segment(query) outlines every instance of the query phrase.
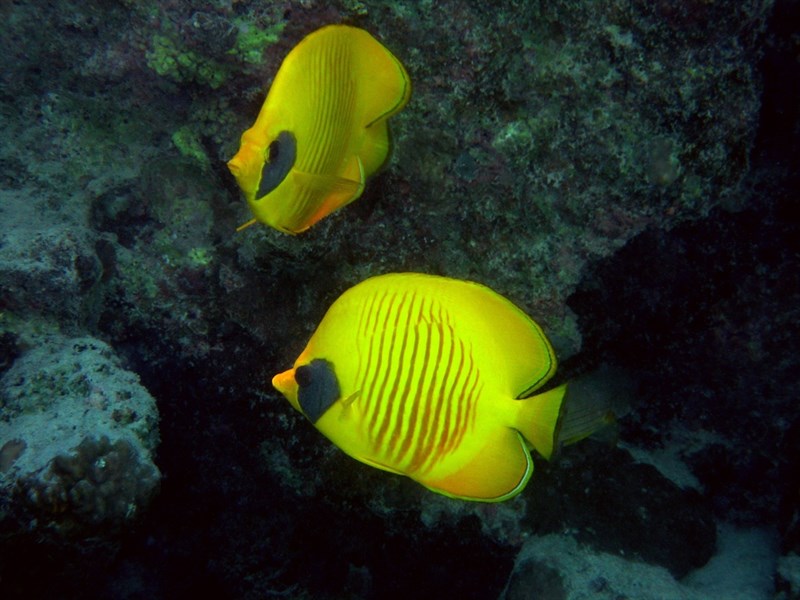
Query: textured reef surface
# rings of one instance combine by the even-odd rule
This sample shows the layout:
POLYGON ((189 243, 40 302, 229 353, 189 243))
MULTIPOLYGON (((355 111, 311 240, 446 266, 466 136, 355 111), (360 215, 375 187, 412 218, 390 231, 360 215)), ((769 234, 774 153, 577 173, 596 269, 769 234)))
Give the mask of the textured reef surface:
POLYGON ((143 509, 158 490, 160 475, 151 458, 158 441, 156 402, 133 373, 123 370, 108 344, 85 337, 68 339, 39 339, 36 346, 24 353, 0 379, 0 441, 0 498, 5 511, 4 522, 24 532, 34 531, 42 537, 52 533, 56 540, 74 535, 87 538, 98 529, 103 532, 124 527, 143 509))
POLYGON ((796 0, 578 1, 388 1, 122 0, 103 2, 12 0, 0 3, 0 511, 0 597, 5 598, 273 598, 691 598, 800 598, 800 314, 800 227, 795 213, 800 179, 798 37, 800 5, 796 0), (506 295, 544 327, 560 358, 559 382, 610 364, 629 371, 637 391, 612 440, 594 439, 567 448, 551 463, 539 460, 531 483, 522 495, 502 504, 465 503, 433 494, 412 482, 356 463, 329 443, 270 387, 272 375, 290 366, 334 298, 367 276, 394 271, 420 271, 479 281, 506 295), (394 155, 357 201, 295 238, 262 226, 234 232, 251 217, 227 168, 282 59, 303 36, 325 24, 342 22, 367 29, 404 63, 413 83, 412 101, 392 121, 394 155))

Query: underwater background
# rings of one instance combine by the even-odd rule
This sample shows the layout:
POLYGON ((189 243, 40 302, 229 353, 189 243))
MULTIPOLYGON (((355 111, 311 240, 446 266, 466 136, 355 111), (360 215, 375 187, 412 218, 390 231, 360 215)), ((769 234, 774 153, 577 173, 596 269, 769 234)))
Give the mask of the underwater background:
POLYGON ((0 598, 16 598, 366 598, 727 599, 800 598, 800 228, 798 224, 799 1, 789 0, 436 1, 270 1, 1 0, 0 19, 0 598), (293 362, 334 298, 369 275, 412 270, 481 282, 512 300, 543 327, 560 358, 559 383, 609 363, 633 375, 636 394, 616 430, 617 441, 590 439, 564 449, 551 463, 540 459, 527 490, 503 504, 470 503, 436 495, 410 480, 373 469, 344 456, 271 388, 270 377, 293 362), (305 35, 328 23, 350 23, 371 32, 405 65, 413 85, 412 99, 391 121, 394 154, 360 199, 296 237, 259 225, 235 232, 251 216, 225 163, 236 153, 242 131, 252 124, 282 59, 305 35))

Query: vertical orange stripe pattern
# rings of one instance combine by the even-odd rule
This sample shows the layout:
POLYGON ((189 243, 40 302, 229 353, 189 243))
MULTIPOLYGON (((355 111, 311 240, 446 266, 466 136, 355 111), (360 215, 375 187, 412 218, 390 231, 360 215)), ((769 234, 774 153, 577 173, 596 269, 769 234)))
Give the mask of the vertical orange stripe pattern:
POLYGON ((369 465, 409 476, 434 490, 457 497, 499 501, 515 495, 525 486, 533 470, 529 444, 548 457, 561 413, 562 394, 545 393, 522 401, 514 398, 538 389, 556 369, 555 355, 541 328, 508 300, 479 284, 421 274, 405 273, 372 277, 344 293, 330 309, 292 369, 277 376, 277 387, 297 409, 298 385, 290 379, 297 368, 316 359, 324 359, 336 377, 339 396, 313 424, 348 454, 369 465))
POLYGON ((374 452, 389 464, 400 465, 410 470, 430 469, 455 449, 474 421, 480 389, 480 374, 473 358, 471 348, 456 337, 452 323, 444 307, 435 299, 408 291, 400 293, 376 293, 365 299, 358 329, 360 339, 366 339, 365 355, 357 374, 357 387, 360 391, 359 401, 364 407, 368 432, 374 452))

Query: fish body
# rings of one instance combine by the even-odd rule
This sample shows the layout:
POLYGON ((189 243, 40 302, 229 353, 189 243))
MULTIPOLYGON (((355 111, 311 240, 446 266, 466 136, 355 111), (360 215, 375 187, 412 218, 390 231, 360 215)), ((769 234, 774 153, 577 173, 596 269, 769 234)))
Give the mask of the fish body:
POLYGON ((388 50, 366 31, 345 25, 329 25, 309 34, 287 55, 278 71, 254 125, 243 133, 239 151, 228 163, 254 215, 254 220, 291 234, 302 232, 330 213, 358 198, 363 191, 366 179, 384 164, 389 154, 390 144, 387 119, 403 108, 410 98, 411 84, 405 68, 388 50))
POLYGON ((408 476, 434 491, 453 497, 484 501, 505 500, 522 491, 534 470, 529 447, 548 459, 556 446, 565 385, 533 396, 551 377, 557 366, 555 353, 541 328, 510 301, 486 287, 476 283, 423 274, 403 273, 372 277, 345 292, 333 303, 292 368, 273 377, 273 385, 332 442, 352 457, 377 468, 408 476))

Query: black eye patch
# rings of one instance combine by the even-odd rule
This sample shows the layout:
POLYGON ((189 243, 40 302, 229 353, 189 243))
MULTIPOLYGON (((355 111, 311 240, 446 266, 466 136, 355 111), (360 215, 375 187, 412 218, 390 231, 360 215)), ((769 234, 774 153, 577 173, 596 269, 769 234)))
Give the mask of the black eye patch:
POLYGON ((259 200, 272 191, 284 180, 296 161, 296 140, 292 132, 282 131, 270 145, 267 150, 266 160, 263 166, 256 197, 259 200))
POLYGON ((323 359, 314 359, 309 364, 295 368, 295 379, 298 385, 298 402, 305 415, 314 424, 340 396, 340 388, 331 363, 323 359))

